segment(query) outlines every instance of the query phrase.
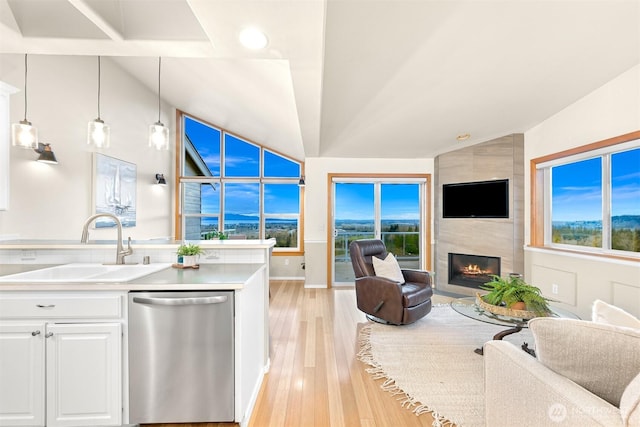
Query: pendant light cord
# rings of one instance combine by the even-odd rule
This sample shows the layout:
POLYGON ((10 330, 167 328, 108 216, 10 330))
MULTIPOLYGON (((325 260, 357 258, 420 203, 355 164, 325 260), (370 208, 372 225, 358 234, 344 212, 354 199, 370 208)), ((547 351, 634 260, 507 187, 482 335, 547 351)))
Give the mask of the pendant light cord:
POLYGON ((26 123, 27 119, 27 65, 27 54, 25 54, 25 67, 24 88, 24 120, 26 123))
POLYGON ((159 57, 158 76, 158 123, 162 122, 161 121, 161 96, 160 92, 161 88, 161 57, 159 57))
POLYGON ((101 81, 101 58, 102 57, 98 56, 98 79, 97 98, 97 102, 98 118, 100 121, 100 101, 101 81))

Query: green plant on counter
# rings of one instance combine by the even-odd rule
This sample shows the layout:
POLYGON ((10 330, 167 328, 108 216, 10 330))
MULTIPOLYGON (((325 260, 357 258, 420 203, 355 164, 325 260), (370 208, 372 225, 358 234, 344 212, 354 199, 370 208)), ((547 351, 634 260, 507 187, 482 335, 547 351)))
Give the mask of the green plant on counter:
POLYGON ((541 295, 540 289, 534 286, 527 284, 520 276, 512 276, 505 278, 496 275, 492 275, 492 280, 479 287, 490 292, 482 297, 484 301, 490 304, 498 306, 503 305, 512 309, 527 310, 532 311, 539 315, 544 315, 549 314, 551 310, 548 304, 549 299, 541 295))
POLYGON ((227 239, 228 237, 227 233, 221 232, 217 230, 213 230, 211 231, 206 233, 204 237, 204 240, 212 240, 216 239, 223 240, 227 239))
POLYGON ((179 246, 177 252, 178 256, 192 256, 201 254, 203 252, 200 246, 196 244, 188 243, 189 244, 184 244, 179 246))

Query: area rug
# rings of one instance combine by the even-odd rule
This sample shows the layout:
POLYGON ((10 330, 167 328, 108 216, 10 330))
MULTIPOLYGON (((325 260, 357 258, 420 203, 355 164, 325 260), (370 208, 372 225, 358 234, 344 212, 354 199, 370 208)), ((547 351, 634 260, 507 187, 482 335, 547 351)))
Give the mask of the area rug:
MULTIPOLYGON (((433 413, 436 427, 454 425, 465 427, 479 427, 484 425, 483 357, 473 352, 497 333, 509 328, 502 326, 497 326, 470 319, 456 312, 448 304, 436 305, 427 316, 411 325, 396 326, 368 323, 361 329, 359 360, 371 366, 367 371, 376 379, 384 379, 381 388, 398 396, 402 405, 418 415, 428 412, 433 413)), ((533 340, 527 329, 504 339, 520 346, 524 340, 533 348, 533 340)))

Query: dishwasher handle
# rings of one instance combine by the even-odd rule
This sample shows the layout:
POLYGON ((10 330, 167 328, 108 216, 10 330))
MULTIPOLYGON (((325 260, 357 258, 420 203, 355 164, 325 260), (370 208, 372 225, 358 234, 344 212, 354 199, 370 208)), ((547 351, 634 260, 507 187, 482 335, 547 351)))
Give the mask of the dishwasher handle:
POLYGON ((133 297, 133 302, 135 303, 153 305, 175 306, 190 305, 195 305, 218 304, 226 302, 228 297, 223 295, 223 296, 202 297, 172 298, 159 298, 137 297, 133 297))

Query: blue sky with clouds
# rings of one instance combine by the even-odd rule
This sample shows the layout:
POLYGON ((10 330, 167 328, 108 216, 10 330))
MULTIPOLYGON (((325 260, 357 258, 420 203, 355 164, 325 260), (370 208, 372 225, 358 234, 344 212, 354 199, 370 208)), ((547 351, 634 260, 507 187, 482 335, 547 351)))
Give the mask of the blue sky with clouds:
MULTIPOLYGON (((602 167, 600 158, 594 158, 566 165, 557 166, 552 169, 552 216, 554 221, 602 221, 602 167)), ((628 215, 640 215, 640 148, 611 155, 611 216, 628 215)))

